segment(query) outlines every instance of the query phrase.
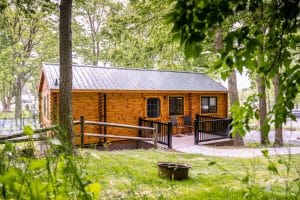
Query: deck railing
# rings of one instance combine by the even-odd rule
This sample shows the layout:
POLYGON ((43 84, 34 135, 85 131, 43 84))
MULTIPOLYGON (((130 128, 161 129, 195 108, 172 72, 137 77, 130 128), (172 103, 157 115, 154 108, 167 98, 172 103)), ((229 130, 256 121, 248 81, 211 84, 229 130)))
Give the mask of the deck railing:
POLYGON ((221 118, 205 116, 201 116, 197 115, 195 121, 195 129, 194 127, 195 133, 195 144, 197 144, 200 142, 214 140, 218 139, 229 138, 231 137, 230 133, 231 127, 231 123, 232 119, 228 118, 221 118))
POLYGON ((157 148, 158 138, 158 128, 155 127, 139 126, 124 124, 113 123, 105 122, 88 121, 84 119, 84 116, 80 116, 80 121, 78 121, 74 122, 74 125, 80 125, 80 145, 82 149, 84 146, 84 138, 85 136, 90 137, 113 138, 125 139, 132 140, 136 140, 153 141, 154 147, 155 148, 157 148), (116 127, 130 129, 135 129, 140 131, 144 131, 152 134, 149 134, 149 137, 143 137, 123 136, 111 134, 86 133, 84 130, 85 125, 103 126, 105 127, 109 126, 112 127, 116 127))
MULTIPOLYGON (((166 145, 169 147, 167 148, 172 148, 172 123, 170 122, 166 123, 149 120, 146 120, 142 118, 139 118, 139 126, 148 127, 152 127, 157 129, 157 142, 161 144, 166 145)), ((149 137, 151 133, 143 130, 140 130, 139 133, 139 137, 149 137)))

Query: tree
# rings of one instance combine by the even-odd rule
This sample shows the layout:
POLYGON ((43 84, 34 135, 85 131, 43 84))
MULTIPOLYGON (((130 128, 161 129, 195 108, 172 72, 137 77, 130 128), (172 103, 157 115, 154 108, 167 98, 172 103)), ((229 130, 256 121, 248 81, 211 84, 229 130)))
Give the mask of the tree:
MULTIPOLYGON (((299 21, 299 10, 298 1, 250 1, 246 0, 240 1, 216 1, 176 0, 172 6, 168 19, 173 25, 172 31, 180 41, 185 50, 185 55, 190 58, 194 58, 201 54, 201 49, 198 48, 207 37, 213 35, 215 27, 225 25, 228 20, 239 16, 239 20, 232 24, 228 28, 228 32, 224 37, 224 48, 220 53, 220 58, 215 67, 222 70, 224 77, 228 77, 232 69, 236 69, 242 73, 244 67, 251 72, 255 73, 265 79, 267 87, 276 74, 280 73, 280 86, 279 93, 276 104, 273 107, 261 128, 263 133, 268 133, 274 115, 277 115, 274 121, 277 128, 282 122, 286 122, 286 117, 291 117, 291 110, 294 106, 294 101, 299 90, 300 78, 299 63, 291 63, 292 57, 291 50, 295 49, 300 40, 296 34, 299 21), (256 20, 246 20, 250 18, 256 20)), ((245 133, 245 129, 249 129, 248 121, 245 117, 254 117, 253 107, 248 102, 246 107, 241 106, 240 110, 246 113, 233 120, 233 125, 237 125, 233 132, 238 132, 245 133)), ((256 98, 249 98, 250 102, 256 98)), ((239 111, 235 107, 234 111, 239 111)))
MULTIPOLYGON (((239 105, 239 99, 237 87, 236 71, 234 70, 233 70, 228 78, 228 87, 229 93, 230 105, 232 106, 235 104, 239 105)), ((223 48, 223 36, 222 32, 220 28, 217 28, 216 31, 216 37, 214 45, 215 46, 215 50, 217 51, 223 48)), ((235 145, 239 146, 243 146, 244 144, 243 138, 238 134, 236 134, 235 137, 235 145)))
MULTIPOLYGON (((282 124, 278 125, 280 126, 275 127, 275 138, 274 145, 272 146, 277 147, 282 147, 284 145, 283 141, 282 128, 282 124)), ((278 74, 273 78, 274 90, 274 94, 275 102, 276 102, 279 95, 279 79, 280 81, 279 76, 278 74)), ((275 118, 279 117, 277 116, 279 115, 275 113, 275 118)), ((276 119, 275 120, 276 122, 276 119)))
POLYGON ((80 1, 75 1, 73 16, 74 22, 73 28, 74 32, 73 36, 74 46, 74 50, 78 55, 83 57, 86 63, 91 63, 94 65, 98 65, 98 61, 105 56, 100 52, 103 50, 103 46, 105 46, 105 39, 101 30, 106 24, 107 18, 117 13, 121 6, 121 3, 116 3, 112 1, 106 0, 92 0, 84 2, 80 1))
POLYGON ((62 129, 64 131, 67 133, 71 147, 73 143, 73 131, 72 108, 72 35, 71 31, 72 9, 72 0, 62 0, 60 4, 59 29, 59 44, 60 66, 59 93, 59 122, 62 129))
POLYGON ((1 71, 1 75, 5 76, 2 80, 1 96, 2 103, 7 110, 9 110, 9 106, 13 97, 15 97, 15 119, 21 119, 22 110, 21 97, 21 91, 25 84, 34 76, 38 76, 39 72, 40 61, 37 53, 38 53, 37 49, 41 42, 46 36, 46 29, 49 25, 49 21, 46 17, 46 12, 43 10, 44 2, 33 2, 30 4, 30 8, 36 10, 32 12, 25 11, 19 7, 19 5, 12 2, 6 6, 1 15, 0 21, 2 28, 0 32, 1 40, 1 51, 0 55, 1 71))
POLYGON ((208 63, 215 59, 214 53, 214 47, 211 45, 203 45, 205 53, 192 61, 185 59, 182 49, 179 44, 175 44, 169 34, 171 26, 163 21, 169 10, 167 1, 161 1, 155 0, 153 1, 132 1, 120 8, 118 13, 113 14, 109 16, 101 34, 105 43, 103 46, 101 60, 112 65, 133 68, 140 68, 170 70, 195 71, 208 72, 210 76, 215 76, 215 73, 209 72, 206 67, 208 63))

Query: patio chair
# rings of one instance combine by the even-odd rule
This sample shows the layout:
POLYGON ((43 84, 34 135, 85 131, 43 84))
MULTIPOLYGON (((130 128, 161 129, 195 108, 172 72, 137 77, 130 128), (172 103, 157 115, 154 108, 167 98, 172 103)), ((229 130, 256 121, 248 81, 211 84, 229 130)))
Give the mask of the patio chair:
POLYGON ((184 127, 179 124, 177 120, 177 116, 170 116, 170 120, 172 124, 172 125, 176 130, 176 134, 175 132, 176 136, 178 134, 178 130, 182 129, 181 130, 181 135, 184 127))
POLYGON ((188 134, 192 134, 192 131, 194 127, 191 116, 186 115, 188 116, 183 116, 183 126, 184 128, 188 128, 188 134))

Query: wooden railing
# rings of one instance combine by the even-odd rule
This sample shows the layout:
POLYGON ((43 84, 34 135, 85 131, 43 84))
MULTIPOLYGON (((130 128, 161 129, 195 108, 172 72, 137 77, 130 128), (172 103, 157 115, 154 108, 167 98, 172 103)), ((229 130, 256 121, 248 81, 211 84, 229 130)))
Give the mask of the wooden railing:
POLYGON ((80 124, 80 145, 83 149, 84 145, 84 138, 85 136, 92 137, 112 138, 128 139, 132 140, 136 140, 153 141, 155 149, 156 147, 157 149, 158 137, 158 128, 154 127, 140 126, 131 125, 114 123, 103 122, 89 121, 84 120, 84 116, 80 116, 80 121, 73 122, 75 126, 76 125, 80 124), (150 132, 152 132, 148 135, 152 137, 140 137, 124 136, 109 134, 103 134, 89 133, 85 133, 84 130, 85 125, 103 126, 106 127, 108 126, 115 127, 130 129, 136 129, 141 131, 150 132))
MULTIPOLYGON (((137 140, 152 141, 156 149, 157 147, 157 143, 165 144, 171 147, 171 139, 170 139, 172 132, 172 125, 162 123, 158 123, 145 124, 145 126, 141 125, 138 126, 125 124, 112 123, 104 122, 88 121, 84 119, 84 116, 80 116, 80 121, 74 121, 73 126, 80 125, 80 147, 84 148, 84 140, 85 136, 90 137, 115 138, 137 140), (85 133, 84 129, 86 125, 110 127, 116 127, 130 129, 136 129, 143 132, 144 134, 138 136, 140 137, 124 136, 109 134, 85 133), (164 138, 166 134, 167 138, 164 138)), ((52 131, 59 126, 56 125, 55 126, 44 128, 33 130, 34 135, 31 137, 27 136, 23 131, 16 132, 12 135, 0 137, 0 145, 8 141, 11 142, 20 142, 32 140, 43 140, 47 138, 47 136, 41 134, 48 131, 52 131)), ((146 123, 146 121, 142 122, 146 123)))
POLYGON ((222 118, 203 116, 201 116, 197 115, 195 121, 194 134, 195 140, 195 144, 197 144, 200 142, 214 140, 225 138, 229 138, 231 137, 230 133, 231 127, 231 123, 232 119, 228 118, 222 118))
POLYGON ((5 136, 0 137, 0 144, 4 144, 6 142, 16 143, 20 142, 29 141, 29 140, 33 141, 37 141, 46 139, 47 137, 44 133, 46 132, 55 130, 58 126, 56 125, 53 126, 45 128, 41 128, 39 129, 33 130, 33 135, 31 136, 26 135, 24 132, 25 131, 20 131, 11 133, 11 135, 5 136))
MULTIPOLYGON (((168 147, 168 148, 172 148, 172 124, 171 122, 165 123, 154 121, 148 120, 142 119, 144 118, 139 118, 139 126, 156 128, 157 132, 157 142, 161 144, 169 146, 168 147)), ((149 137, 150 132, 145 132, 144 130, 140 130, 139 133, 139 137, 149 137)))

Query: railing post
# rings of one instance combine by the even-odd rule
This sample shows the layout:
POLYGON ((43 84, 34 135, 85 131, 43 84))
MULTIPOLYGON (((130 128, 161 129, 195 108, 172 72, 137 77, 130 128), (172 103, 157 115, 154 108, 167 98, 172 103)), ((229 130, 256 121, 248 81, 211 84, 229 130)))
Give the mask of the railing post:
POLYGON ((81 148, 85 147, 84 146, 84 116, 80 116, 80 139, 81 143, 79 144, 81 144, 81 148))
POLYGON ((194 122, 194 127, 195 125, 194 130, 194 144, 197 145, 199 144, 199 122, 197 118, 196 118, 194 122))
MULTIPOLYGON (((142 119, 143 118, 139 117, 139 123, 138 121, 139 126, 142 126, 142 119)), ((142 131, 143 130, 139 129, 139 137, 143 136, 142 135, 142 131)))
POLYGON ((173 127, 172 126, 172 122, 168 122, 168 148, 172 148, 172 133, 173 127))
POLYGON ((155 126, 154 135, 154 148, 157 149, 158 135, 158 125, 157 123, 153 124, 152 128, 153 127, 155 126))
POLYGON ((234 119, 230 118, 228 120, 228 129, 227 136, 231 138, 232 138, 231 130, 232 128, 232 124, 231 124, 233 120, 234 119))

